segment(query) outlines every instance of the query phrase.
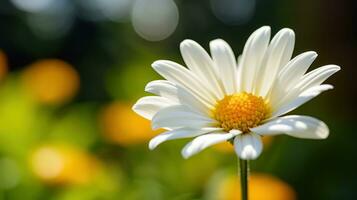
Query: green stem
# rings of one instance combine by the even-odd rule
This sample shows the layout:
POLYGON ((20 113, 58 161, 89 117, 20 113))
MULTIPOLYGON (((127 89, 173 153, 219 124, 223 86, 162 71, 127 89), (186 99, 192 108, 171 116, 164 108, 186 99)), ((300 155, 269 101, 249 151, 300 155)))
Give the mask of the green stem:
POLYGON ((244 200, 248 200, 248 166, 248 161, 246 160, 239 159, 240 178, 241 193, 242 197, 241 199, 244 200))

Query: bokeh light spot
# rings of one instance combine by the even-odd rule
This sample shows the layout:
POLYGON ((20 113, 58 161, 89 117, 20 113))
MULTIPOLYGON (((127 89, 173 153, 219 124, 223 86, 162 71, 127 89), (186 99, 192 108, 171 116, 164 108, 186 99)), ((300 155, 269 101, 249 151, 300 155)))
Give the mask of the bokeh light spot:
POLYGON ((247 23, 253 16, 254 14, 256 2, 255 0, 210 0, 211 6, 211 8, 215 16, 221 21, 226 24, 231 25, 239 25, 247 23))
MULTIPOLYGON (((252 173, 249 178, 249 185, 248 190, 250 200, 261 200, 265 199, 274 200, 296 200, 296 194, 294 190, 291 186, 280 179, 269 174, 257 173, 252 173)), ((235 174, 233 175, 220 177, 220 181, 218 183, 217 191, 213 194, 215 200, 237 200, 241 199, 239 178, 235 174)))
POLYGON ((79 149, 66 145, 56 145, 48 144, 35 149, 33 153, 30 158, 30 163, 32 167, 34 174, 45 182, 52 184, 84 184, 89 182, 93 180, 99 171, 100 167, 99 162, 93 157, 87 153, 79 149))
POLYGON ((45 179, 52 179, 60 175, 60 174, 63 169, 64 162, 60 153, 54 149, 49 147, 43 147, 36 152, 33 157, 33 164, 34 172, 39 176, 45 179))
POLYGON ((64 103, 70 100, 77 92, 79 88, 79 78, 78 74, 71 65, 63 61, 54 59, 50 59, 46 60, 42 60, 34 63, 25 70, 24 77, 24 82, 26 87, 31 94, 39 101, 46 104, 59 104, 64 103))
POLYGON ((152 41, 159 41, 164 39, 170 36, 175 30, 178 24, 179 16, 178 9, 174 1, 170 0, 137 0, 133 7, 132 16, 132 23, 135 30, 141 37, 147 40, 152 41))
POLYGON ((11 0, 12 2, 17 8, 27 12, 39 12, 43 11, 47 9, 54 3, 57 1, 62 1, 60 0, 11 0))
POLYGON ((118 144, 124 146, 128 146, 138 144, 147 143, 152 137, 161 131, 152 131, 149 121, 139 116, 132 111, 130 104, 118 102, 115 102, 105 107, 101 113, 100 120, 102 131, 105 137, 110 141, 118 144))
POLYGON ((135 1, 131 0, 78 0, 79 4, 83 10, 84 11, 80 14, 85 18, 93 21, 100 20, 104 20, 108 19, 113 21, 122 22, 128 21, 130 17, 130 13, 132 8, 132 6, 135 1))

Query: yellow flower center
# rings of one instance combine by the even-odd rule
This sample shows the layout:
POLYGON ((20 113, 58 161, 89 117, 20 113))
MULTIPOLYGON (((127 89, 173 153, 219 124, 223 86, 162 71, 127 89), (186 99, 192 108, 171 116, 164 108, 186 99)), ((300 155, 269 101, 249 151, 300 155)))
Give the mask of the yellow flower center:
POLYGON ((228 131, 233 129, 237 129, 243 132, 249 132, 249 129, 254 127, 258 125, 262 120, 266 119, 270 112, 269 106, 262 97, 251 94, 244 92, 226 96, 222 100, 218 101, 214 114, 215 119, 219 122, 221 127, 228 131))

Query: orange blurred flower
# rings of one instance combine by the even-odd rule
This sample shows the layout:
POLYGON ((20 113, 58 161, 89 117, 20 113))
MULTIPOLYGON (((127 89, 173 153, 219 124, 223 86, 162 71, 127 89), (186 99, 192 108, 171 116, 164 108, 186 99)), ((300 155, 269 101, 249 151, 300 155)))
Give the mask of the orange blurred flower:
MULTIPOLYGON (((234 151, 233 145, 228 142, 222 142, 224 143, 220 143, 214 146, 216 150, 217 150, 224 153, 233 153, 234 151)), ((262 136, 262 141, 264 146, 269 146, 271 143, 273 139, 273 136, 264 136, 263 138, 262 136)))
POLYGON ((79 76, 72 66, 65 62, 60 60, 54 59, 47 59, 38 61, 29 66, 25 71, 24 76, 24 81, 25 85, 31 94, 39 101, 46 104, 60 104, 69 101, 77 92, 79 88, 79 76))
POLYGON ((8 64, 6 55, 1 49, 0 51, 0 80, 2 80, 6 74, 8 70, 8 64))
MULTIPOLYGON (((295 200, 296 196, 295 191, 286 183, 274 176, 268 174, 256 173, 252 173, 249 178, 249 199, 252 200, 295 200)), ((241 199, 239 180, 239 176, 229 176, 221 182, 218 189, 217 200, 236 200, 241 199)))
POLYGON ((32 167, 34 174, 47 183, 54 184, 82 184, 90 182, 98 173, 100 166, 99 161, 87 153, 78 149, 72 147, 61 145, 45 145, 35 149, 30 158, 30 163, 32 167))
POLYGON ((126 103, 119 102, 115 102, 106 106, 103 110, 100 116, 100 122, 102 131, 105 137, 109 140, 123 146, 127 146, 132 145, 144 143, 149 141, 152 137, 161 131, 152 131, 151 126, 149 121, 135 114, 132 110, 130 104, 126 103))

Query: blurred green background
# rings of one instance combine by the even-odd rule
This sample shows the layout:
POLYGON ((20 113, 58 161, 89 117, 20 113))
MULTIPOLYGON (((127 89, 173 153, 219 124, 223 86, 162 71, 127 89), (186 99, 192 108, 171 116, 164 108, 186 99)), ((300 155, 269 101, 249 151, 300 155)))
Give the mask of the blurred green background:
POLYGON ((228 200, 239 199, 237 177, 237 159, 230 146, 222 145, 211 148, 188 160, 184 160, 180 155, 180 149, 187 140, 167 142, 154 151, 148 151, 147 144, 150 138, 159 132, 150 131, 150 123, 131 112, 131 104, 141 96, 146 95, 143 90, 146 83, 160 77, 149 67, 152 62, 159 59, 168 59, 183 63, 178 48, 180 41, 187 38, 196 40, 207 49, 209 41, 220 37, 230 43, 237 56, 241 53, 245 42, 251 32, 263 25, 271 25, 273 33, 284 27, 293 28, 296 34, 296 47, 293 55, 314 49, 319 55, 312 68, 327 64, 339 64, 343 69, 327 81, 336 87, 293 112, 318 117, 328 124, 331 132, 329 138, 323 141, 303 140, 280 136, 264 139, 264 152, 259 159, 251 163, 251 200, 338 199, 357 199, 357 158, 356 100, 357 94, 355 78, 357 70, 355 59, 357 52, 357 18, 355 1, 317 0, 313 1, 305 0, 286 1, 282 0, 119 0, 1 0, 0 5, 0 195, 0 200, 30 200, 34 199, 69 200, 169 200, 228 200))

